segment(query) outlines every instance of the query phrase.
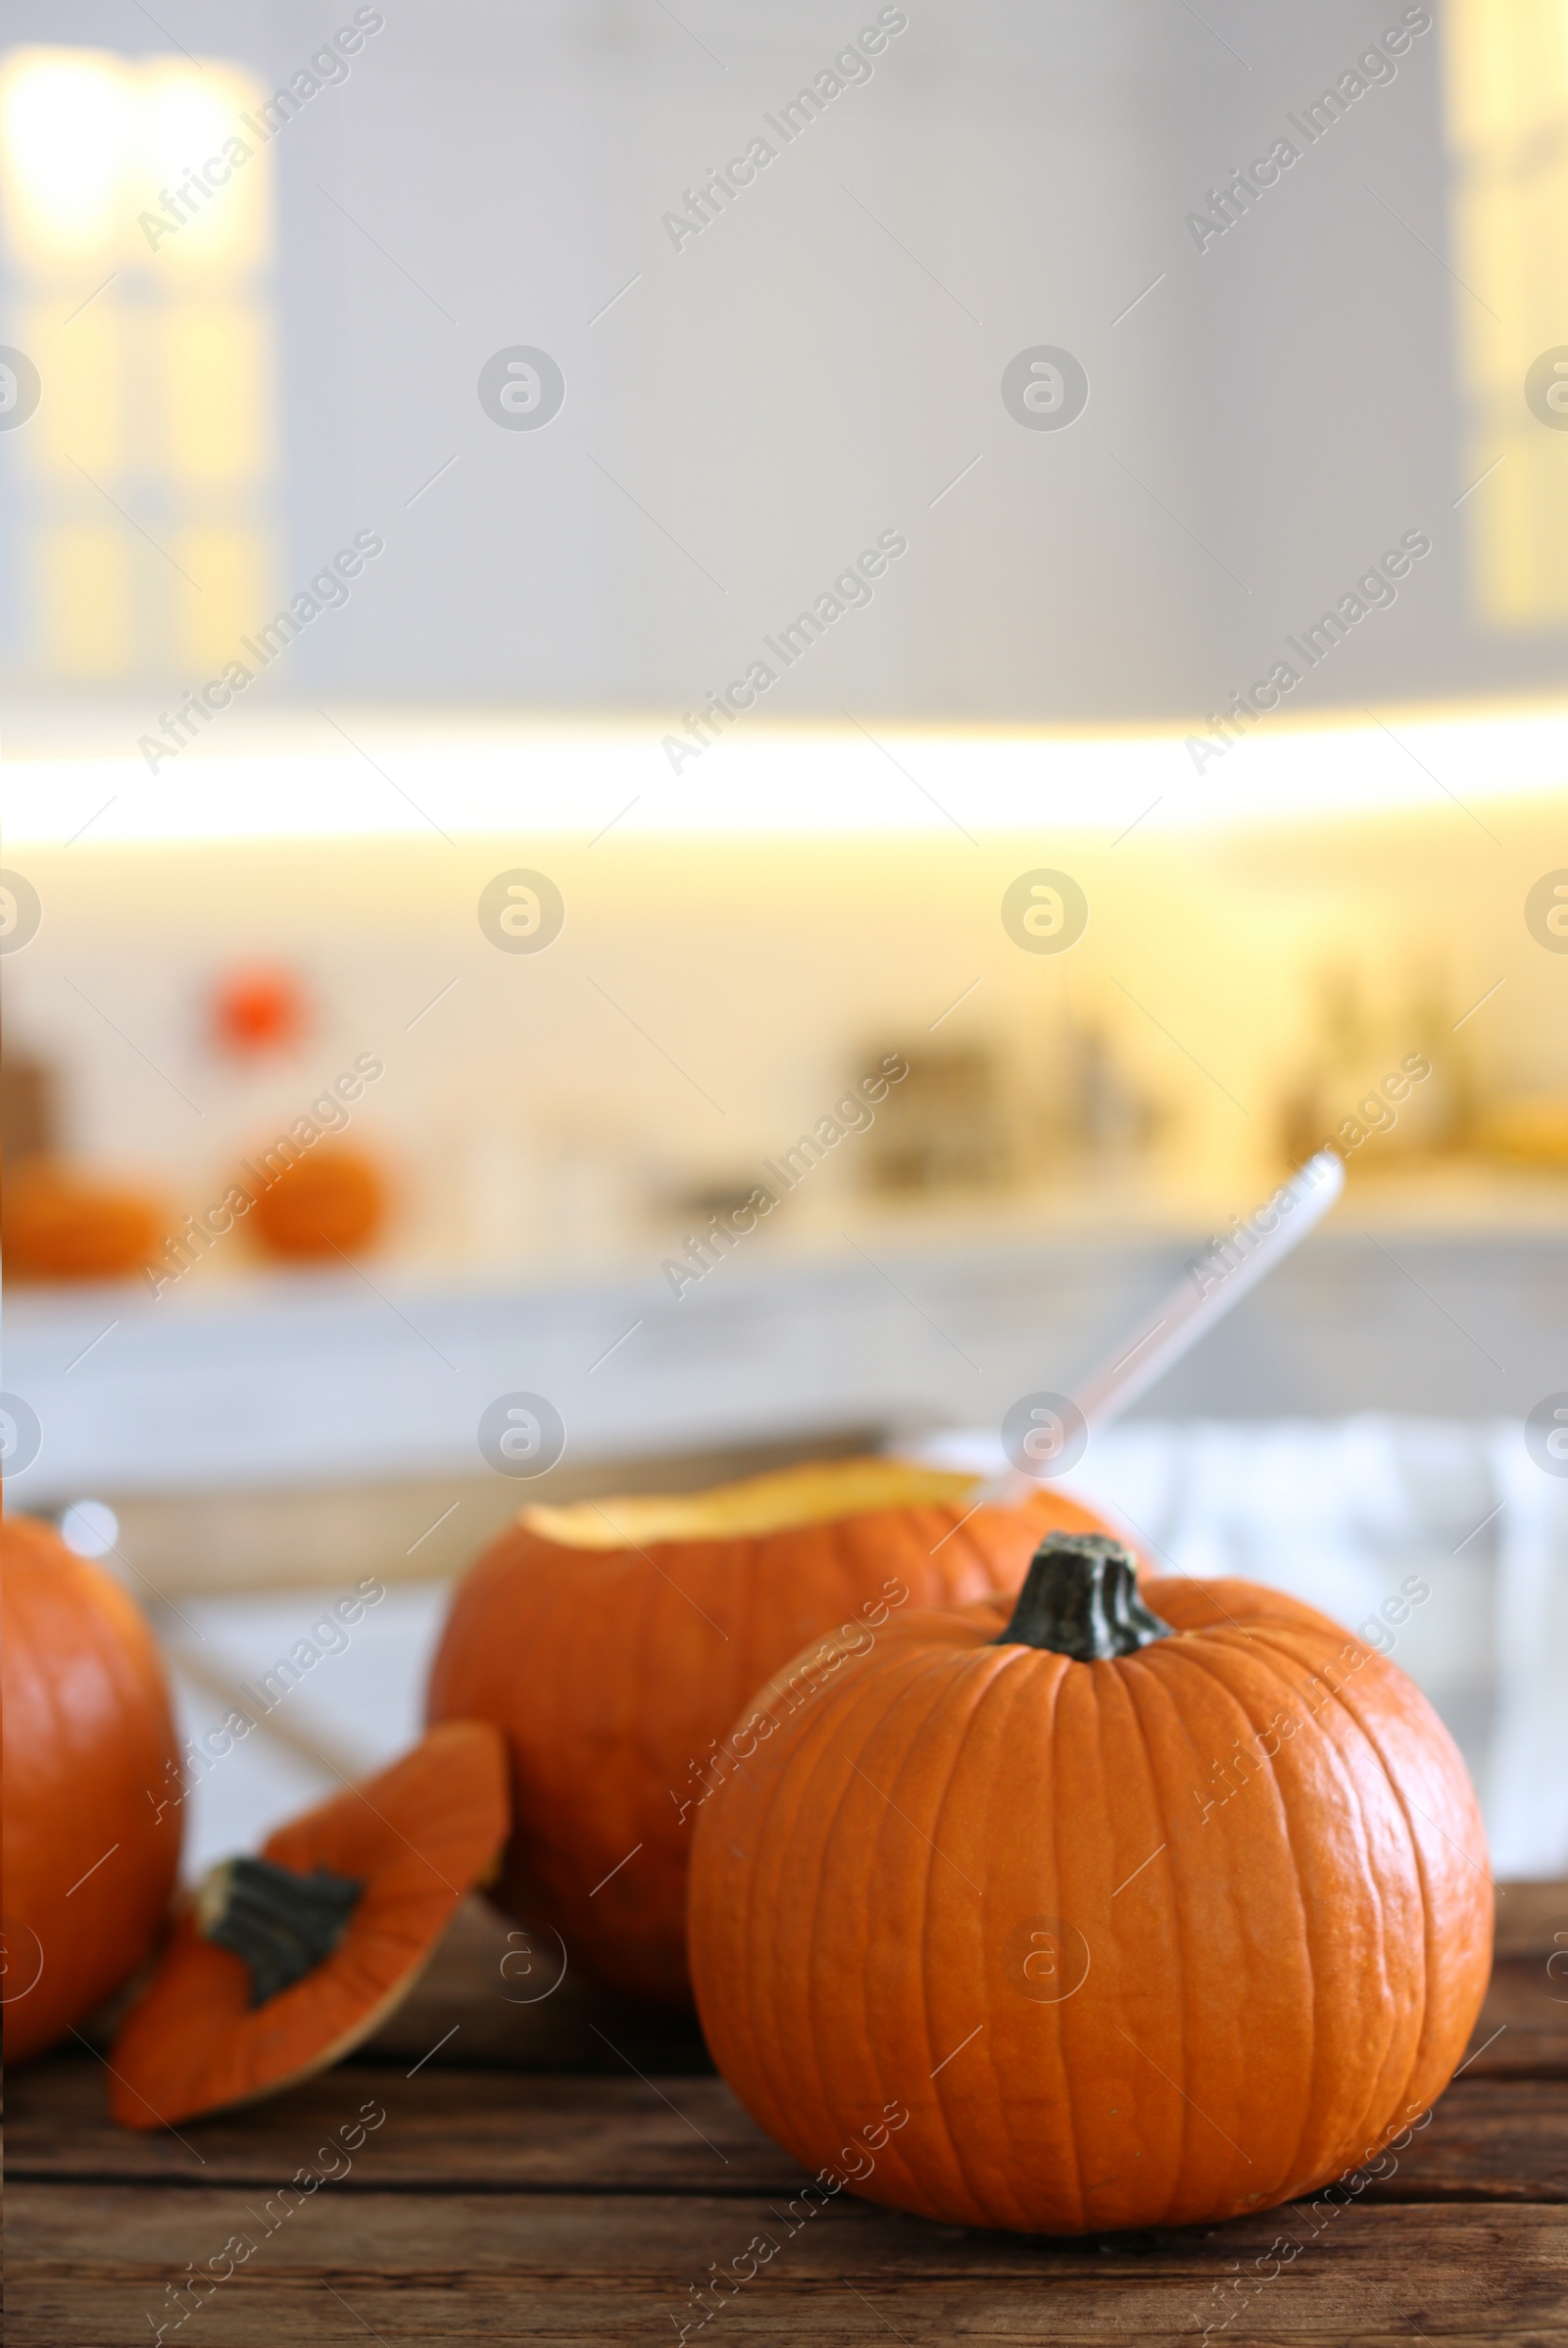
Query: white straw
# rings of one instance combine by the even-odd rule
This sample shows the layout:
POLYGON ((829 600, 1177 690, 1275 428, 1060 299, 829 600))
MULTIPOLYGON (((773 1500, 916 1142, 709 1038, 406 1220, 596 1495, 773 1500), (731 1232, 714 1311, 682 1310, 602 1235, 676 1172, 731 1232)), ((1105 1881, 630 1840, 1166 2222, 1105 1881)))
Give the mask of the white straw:
MULTIPOLYGON (((1081 1385, 1072 1398, 1092 1437, 1111 1424, 1196 1345, 1270 1271, 1278 1265, 1322 1218, 1340 1195, 1346 1177, 1343 1161, 1333 1150, 1320 1151, 1222 1242, 1213 1243, 1192 1261, 1178 1284, 1138 1331, 1128 1336, 1081 1385)), ((1015 1467, 982 1487, 975 1499, 1016 1506, 1039 1481, 1015 1467)))

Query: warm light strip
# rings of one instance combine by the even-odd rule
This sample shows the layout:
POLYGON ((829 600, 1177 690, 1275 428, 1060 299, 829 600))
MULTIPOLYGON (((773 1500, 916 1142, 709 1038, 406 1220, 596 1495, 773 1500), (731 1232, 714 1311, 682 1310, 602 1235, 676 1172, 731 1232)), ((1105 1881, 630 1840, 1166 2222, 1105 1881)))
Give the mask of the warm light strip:
POLYGON ((1466 811, 1491 799, 1568 791, 1568 707, 1508 711, 1389 712, 1380 723, 1261 728, 1198 772, 1183 733, 1066 735, 875 729, 875 739, 854 730, 740 728, 672 773, 657 724, 496 726, 350 717, 355 749, 318 731, 288 745, 220 755, 194 744, 153 777, 137 756, 13 759, 0 768, 6 847, 338 836, 676 834, 1102 834, 1397 811, 1442 813, 1464 826, 1466 811))

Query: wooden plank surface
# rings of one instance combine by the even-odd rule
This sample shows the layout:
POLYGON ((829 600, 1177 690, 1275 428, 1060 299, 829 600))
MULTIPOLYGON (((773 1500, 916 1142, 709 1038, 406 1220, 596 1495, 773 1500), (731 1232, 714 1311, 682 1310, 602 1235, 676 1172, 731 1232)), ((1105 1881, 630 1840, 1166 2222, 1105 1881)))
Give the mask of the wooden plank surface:
POLYGON ((160 2336, 184 2348, 292 2348, 292 2343, 379 2340, 387 2348, 524 2339, 535 2348, 704 2334, 793 2348, 875 2340, 1092 2343, 1135 2336, 1148 2348, 1203 2339, 1296 2348, 1405 2348, 1416 2338, 1447 2348, 1561 2348, 1568 2339, 1568 1885, 1511 1885, 1499 1902, 1499 1961, 1469 2059, 1393 2174, 1330 2213, 1300 2204, 1225 2226, 1048 2241, 936 2226, 844 2197, 807 2218, 796 2165, 757 2129, 712 2073, 689 2023, 627 2007, 575 1981, 520 2008, 501 1968, 509 1928, 476 1903, 464 1912, 416 1996, 361 2059, 261 2106, 146 2137, 107 2123, 101 2061, 82 2050, 23 2069, 11 2082, 6 2331, 9 2348, 113 2348, 160 2336), (281 2191, 298 2170, 340 2166, 325 2150, 361 2113, 383 2114, 340 2175, 304 2199, 281 2191), (217 2264, 235 2268, 208 2296, 177 2297, 179 2278, 217 2264), (755 2260, 758 2270, 727 2299, 702 2295, 705 2279, 755 2260))
MULTIPOLYGON (((793 2194, 807 2173, 757 2128, 718 2078, 581 2079, 426 2069, 410 2079, 401 2072, 355 2065, 318 2078, 266 2104, 166 2133, 128 2134, 106 2119, 102 2071, 87 2059, 54 2058, 18 2075, 7 2131, 7 2168, 13 2180, 87 2180, 261 2187, 294 2173, 368 2101, 388 2116, 359 2149, 339 2190, 697 2192, 710 2195, 793 2194)), ((1394 2176, 1365 2186, 1364 2198, 1383 2200, 1475 2199, 1568 2202, 1568 2093, 1534 2082, 1466 2078, 1455 2081, 1400 2156, 1394 2176)))
POLYGON ((1568 2079, 1568 1948, 1565 1944, 1556 1978, 1548 1973, 1543 1956, 1502 1958, 1495 1963, 1485 2005, 1470 2045, 1471 2069, 1466 2075, 1568 2079))
MULTIPOLYGON (((1495 1885, 1495 1954, 1500 1957, 1550 1955, 1554 1950, 1568 1948, 1568 1881, 1518 1881, 1495 1885)), ((1568 1980, 1558 1985, 1568 1992, 1568 1980)), ((1559 1974, 1568 1969, 1559 1965, 1559 1974)))
POLYGON ((543 2343, 678 2337, 681 2323, 734 2339, 796 2343, 976 2339, 1193 2341, 1209 2323, 1236 2341, 1499 2340, 1545 2343, 1568 2326, 1568 2214, 1530 2206, 1348 2207, 1313 2239, 1300 2214, 1276 2213, 1213 2229, 1048 2242, 932 2226, 845 2199, 789 2233, 772 2201, 664 2197, 319 2194, 265 2234, 256 2200, 228 2190, 19 2186, 10 2224, 27 2243, 7 2283, 7 2336, 12 2348, 124 2348, 173 2314, 168 2281, 232 2244, 256 2247, 171 2336, 222 2348, 281 2348, 284 2342, 380 2339, 401 2348, 496 2338, 543 2343), (703 2279, 755 2256, 775 2247, 703 2325, 703 2279))

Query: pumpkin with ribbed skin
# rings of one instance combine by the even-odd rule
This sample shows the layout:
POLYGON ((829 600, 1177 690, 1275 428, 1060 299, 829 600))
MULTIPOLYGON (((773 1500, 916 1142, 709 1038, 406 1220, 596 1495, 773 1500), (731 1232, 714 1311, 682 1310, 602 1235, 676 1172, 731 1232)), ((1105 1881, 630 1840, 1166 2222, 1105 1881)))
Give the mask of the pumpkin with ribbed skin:
POLYGON ((149 1951, 168 1903, 177 1868, 182 1824, 178 1752, 164 1671, 150 1631, 130 1596, 99 1569, 73 1553, 49 1527, 33 1519, 8 1516, 0 1530, 3 1570, 5 2057, 16 2062, 43 2050, 122 1984, 149 1951))
POLYGON ((1048 1527, 1096 1527, 1101 1520, 1048 1489, 1016 1508, 973 1505, 978 1479, 882 1458, 811 1463, 708 1492, 525 1509, 481 1557, 458 1591, 431 1677, 429 1718, 490 1718, 505 1730, 512 1752, 514 1832, 498 1897, 512 1913, 555 1926, 577 1962, 630 1993, 686 2004, 685 1878, 692 1824, 734 1756, 722 1744, 746 1698, 806 1641, 857 1621, 878 1639, 904 1610, 1017 1587, 1036 1543, 1048 1527))
POLYGON ((1476 2019, 1491 1967, 1492 1900, 1480 1816, 1460 1759, 1435 1713, 1403 1674, 1302 1603, 1241 1581, 1151 1580, 1116 1618, 1113 1563, 1089 1542, 1044 1543, 1012 1621, 1004 1597, 899 1620, 719 1788, 697 1824, 691 1880, 690 1950, 699 2013, 716 2064, 750 2113, 791 2153, 873 2200, 942 2221, 1053 2233, 1211 2222, 1293 2198, 1371 2158, 1446 2085, 1476 2019))

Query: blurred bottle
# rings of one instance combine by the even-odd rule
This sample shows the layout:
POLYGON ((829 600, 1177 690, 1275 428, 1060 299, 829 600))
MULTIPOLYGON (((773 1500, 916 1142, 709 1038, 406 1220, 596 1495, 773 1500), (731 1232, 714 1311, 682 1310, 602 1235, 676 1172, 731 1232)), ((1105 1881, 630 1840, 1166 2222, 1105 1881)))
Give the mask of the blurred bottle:
POLYGON ((1096 1160, 1126 1159, 1147 1146, 1158 1122, 1153 1104, 1125 1068, 1107 1032, 1094 1023, 1070 1031, 1068 1038, 1066 1106, 1069 1132, 1079 1150, 1096 1160))
POLYGON ((506 1126, 482 1125, 469 1135, 464 1154, 461 1190, 462 1221, 455 1251, 475 1264, 514 1270, 540 1252, 545 1240, 541 1173, 537 1153, 522 1134, 506 1126))
POLYGON ((1368 1024, 1359 984, 1353 972, 1340 968, 1320 973, 1315 983, 1312 1038, 1303 1065, 1280 1103, 1280 1136, 1283 1152, 1290 1165, 1299 1165, 1327 1144, 1345 1149, 1338 1130, 1348 1114, 1367 1054, 1368 1024))
POLYGON ((1302 1070, 1280 1103, 1280 1137, 1285 1159, 1296 1166, 1325 1146, 1335 1148, 1357 1173, 1400 1165, 1460 1145, 1473 1117, 1473 1082, 1467 1053, 1455 1034, 1447 987, 1441 973, 1427 970, 1412 982, 1400 1006, 1381 1018, 1372 1014, 1361 975, 1342 966, 1319 977, 1316 993, 1315 1038, 1302 1070))
MULTIPOLYGON (((906 1053, 907 1073, 877 1106, 875 1122, 866 1136, 864 1166, 870 1187, 885 1194, 934 1197, 954 1192, 994 1190, 1004 1185, 1013 1171, 996 1056, 986 1046, 966 1043, 906 1053)), ((879 1053, 872 1052, 861 1064, 875 1066, 879 1053)))
POLYGON ((1432 1075, 1415 1088, 1401 1107, 1400 1122, 1392 1143, 1406 1156, 1451 1151, 1464 1148, 1473 1138, 1476 1120, 1476 1052, 1484 1035, 1482 1029, 1456 1031, 1452 992, 1443 973, 1429 969, 1415 979, 1400 1029, 1411 1038, 1407 1047, 1431 1063, 1432 1075))

